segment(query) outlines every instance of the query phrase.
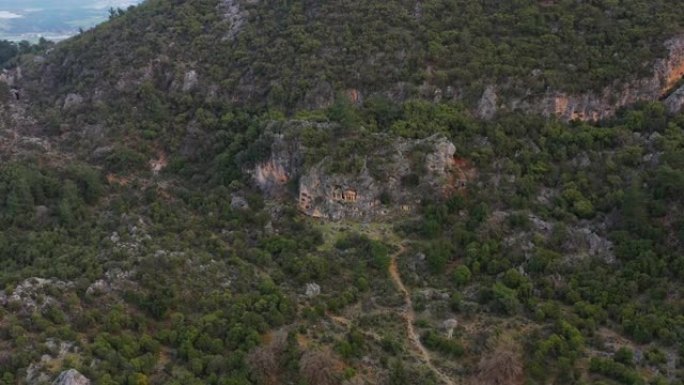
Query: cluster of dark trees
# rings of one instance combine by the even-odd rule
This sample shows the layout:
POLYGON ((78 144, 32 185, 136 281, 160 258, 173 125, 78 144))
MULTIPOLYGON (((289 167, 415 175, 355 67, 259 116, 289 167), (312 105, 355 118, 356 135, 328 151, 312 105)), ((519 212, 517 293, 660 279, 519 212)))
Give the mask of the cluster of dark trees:
POLYGON ((12 59, 20 55, 35 53, 41 53, 54 45, 54 43, 42 38, 35 45, 27 41, 16 42, 4 40, 0 40, 0 68, 3 68, 12 64, 12 59))

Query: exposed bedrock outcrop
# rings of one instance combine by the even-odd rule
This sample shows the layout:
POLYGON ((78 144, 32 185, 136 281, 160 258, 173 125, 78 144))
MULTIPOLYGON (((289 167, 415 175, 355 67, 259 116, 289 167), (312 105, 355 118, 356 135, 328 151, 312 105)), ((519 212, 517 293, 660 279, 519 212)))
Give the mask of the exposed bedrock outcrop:
POLYGON ((249 172, 257 186, 270 198, 286 196, 290 192, 288 188, 292 180, 298 177, 303 164, 302 147, 297 139, 287 138, 282 134, 275 134, 271 146, 271 154, 268 160, 257 163, 249 172))
POLYGON ((465 161, 457 158, 455 146, 443 136, 437 135, 422 140, 414 140, 377 135, 373 137, 371 149, 355 155, 360 158, 361 165, 356 171, 346 172, 335 171, 337 161, 330 155, 307 167, 300 156, 308 151, 294 139, 287 140, 282 136, 277 136, 273 144, 271 157, 255 166, 251 171, 254 182, 269 196, 284 196, 295 200, 300 211, 309 216, 333 220, 350 219, 362 220, 410 213, 426 198, 445 198, 465 188, 468 181, 474 177, 475 170, 465 161), (296 191, 285 189, 290 181, 296 182, 296 191))
POLYGON ((392 139, 387 147, 378 149, 366 158, 360 172, 349 174, 330 173, 326 171, 333 159, 327 158, 304 172, 299 181, 298 208, 309 216, 335 220, 348 218, 361 219, 394 215, 404 212, 411 212, 427 197, 447 197, 466 185, 467 177, 456 168, 455 147, 446 138, 437 136, 422 140, 392 139))
POLYGON ((664 100, 665 105, 670 113, 675 113, 681 111, 684 106, 684 85, 673 92, 666 98, 664 100))
POLYGON ((90 380, 74 369, 70 369, 61 373, 55 380, 52 385, 89 385, 91 384, 90 380))
POLYGON ((250 5, 258 3, 260 0, 221 0, 219 3, 219 11, 222 15, 229 23, 230 27, 228 33, 227 38, 234 41, 244 27, 249 16, 249 12, 244 9, 244 4, 250 5))
POLYGON ((611 117, 619 108, 643 101, 654 101, 666 98, 666 104, 670 113, 678 113, 684 105, 684 89, 670 94, 672 90, 684 76, 684 34, 673 38, 664 43, 668 53, 667 57, 655 61, 651 77, 624 82, 617 82, 604 88, 599 92, 592 92, 573 94, 550 90, 543 94, 529 95, 525 97, 508 99, 497 98, 496 93, 499 87, 487 87, 483 95, 476 112, 481 118, 491 118, 496 111, 506 111, 519 110, 529 113, 535 113, 550 117, 554 116, 565 121, 574 120, 595 121, 611 117))
POLYGON ((0 73, 0 82, 6 83, 9 87, 13 87, 17 85, 20 80, 21 82, 22 76, 22 72, 21 67, 17 67, 13 69, 2 69, 0 73))

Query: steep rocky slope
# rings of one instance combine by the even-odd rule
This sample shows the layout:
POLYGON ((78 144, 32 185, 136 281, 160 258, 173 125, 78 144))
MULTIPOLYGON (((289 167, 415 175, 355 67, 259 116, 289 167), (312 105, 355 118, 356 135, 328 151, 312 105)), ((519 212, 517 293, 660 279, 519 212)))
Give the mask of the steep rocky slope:
POLYGON ((503 100, 498 99, 496 86, 490 86, 485 91, 478 105, 478 115, 484 118, 490 118, 500 109, 506 109, 511 111, 520 110, 526 113, 535 113, 550 117, 556 117, 565 121, 573 120, 598 121, 608 118, 613 117, 618 109, 640 102, 649 102, 663 99, 670 113, 677 113, 683 108, 684 102, 679 95, 684 91, 682 83, 684 76, 684 36, 678 36, 667 40, 664 44, 668 53, 666 57, 655 61, 651 66, 652 76, 629 81, 615 81, 598 92, 590 92, 571 94, 558 90, 549 90, 542 95, 530 94, 521 99, 503 100))
MULTIPOLYGON (((149 103, 149 87, 175 98, 188 93, 197 98, 252 108, 270 108, 288 112, 329 107, 339 95, 348 95, 355 104, 381 97, 398 102, 416 97, 463 102, 484 117, 491 117, 497 110, 518 110, 566 119, 595 120, 613 116, 617 109, 641 101, 654 101, 666 96, 682 75, 683 57, 680 24, 674 4, 660 1, 652 4, 649 18, 643 18, 637 4, 584 4, 577 8, 569 1, 473 4, 454 0, 371 2, 298 2, 274 5, 254 0, 151 0, 106 24, 80 35, 23 66, 28 79, 21 86, 47 106, 73 106, 76 100, 98 110, 103 102, 137 100, 149 103), (471 41, 471 33, 480 33, 477 41, 471 41), (650 32, 639 34, 639 27, 650 32)), ((671 98, 667 104, 672 112, 682 107, 677 98, 671 98)))
MULTIPOLYGON (((338 166, 341 161, 331 154, 318 161, 305 164, 304 155, 309 151, 301 141, 298 125, 311 127, 306 121, 289 125, 289 131, 274 136, 269 159, 257 164, 249 171, 257 185, 270 196, 296 200, 298 209, 310 217, 334 220, 348 219, 367 220, 403 216, 415 213, 425 199, 447 199, 457 193, 464 191, 467 185, 475 176, 475 170, 456 157, 456 147, 443 136, 433 136, 418 140, 410 140, 382 135, 374 135, 363 140, 369 143, 365 145, 350 170, 340 170, 338 166), (290 189, 292 182, 297 184, 295 190, 290 189)), ((334 125, 313 125, 316 130, 336 130, 334 125)), ((361 144, 359 138, 338 138, 338 140, 361 144)))

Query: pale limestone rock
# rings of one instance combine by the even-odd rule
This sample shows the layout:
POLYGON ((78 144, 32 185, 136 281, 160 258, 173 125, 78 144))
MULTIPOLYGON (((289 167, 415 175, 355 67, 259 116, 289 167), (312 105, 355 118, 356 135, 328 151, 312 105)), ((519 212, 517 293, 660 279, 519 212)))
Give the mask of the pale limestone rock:
POLYGON ((666 98, 664 102, 669 112, 673 114, 679 113, 683 109, 684 105, 684 85, 675 91, 666 98))
POLYGON ((232 195, 231 200, 231 208, 236 209, 242 210, 249 209, 249 204, 245 198, 239 195, 232 195))
POLYGON ((480 100, 476 112, 477 116, 484 119, 489 119, 493 118, 496 113, 498 109, 497 105, 498 101, 498 97, 496 92, 496 88, 492 85, 486 87, 480 100))
POLYGON ((320 295, 321 291, 321 286, 316 283, 307 283, 305 293, 307 297, 312 298, 317 296, 320 295))
POLYGON ((66 97, 63 104, 63 110, 68 110, 78 106, 82 104, 84 100, 82 96, 78 94, 74 93, 69 93, 66 97))
POLYGON ((184 74, 182 89, 183 92, 188 92, 194 90, 197 86, 199 81, 199 77, 196 71, 195 70, 191 70, 184 74))
MULTIPOLYGON (((224 19, 228 21, 230 25, 227 38, 230 40, 235 40, 246 24, 249 13, 242 5, 240 0, 222 0, 219 4, 219 12, 221 12, 224 19)), ((258 0, 246 0, 246 4, 255 4, 259 2, 258 0)))
POLYGON ((70 369, 63 372, 57 377, 53 383, 53 385, 89 385, 91 384, 90 380, 74 369, 70 369))

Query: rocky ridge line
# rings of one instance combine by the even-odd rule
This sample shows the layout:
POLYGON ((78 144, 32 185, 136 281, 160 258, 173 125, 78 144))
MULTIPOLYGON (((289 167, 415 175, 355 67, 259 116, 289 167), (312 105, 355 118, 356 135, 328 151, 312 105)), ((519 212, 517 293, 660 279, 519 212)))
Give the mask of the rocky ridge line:
POLYGON ((638 102, 663 100, 670 113, 678 113, 684 106, 684 85, 676 88, 684 77, 684 34, 672 38, 664 43, 668 51, 667 58, 656 60, 653 66, 653 73, 650 77, 633 80, 626 83, 616 82, 612 85, 606 87, 598 93, 594 92, 575 94, 550 90, 542 95, 529 94, 522 98, 515 98, 508 100, 499 97, 499 93, 506 88, 502 86, 491 85, 486 88, 478 104, 476 111, 477 116, 484 119, 491 119, 498 111, 513 111, 518 110, 528 113, 540 114, 546 117, 556 117, 564 121, 576 120, 587 121, 597 121, 612 117, 621 108, 638 102))

